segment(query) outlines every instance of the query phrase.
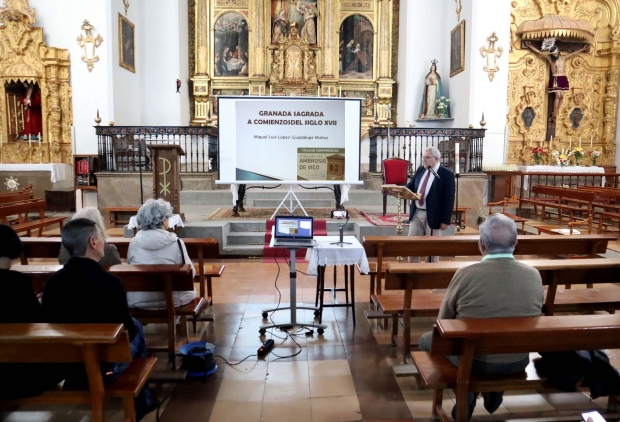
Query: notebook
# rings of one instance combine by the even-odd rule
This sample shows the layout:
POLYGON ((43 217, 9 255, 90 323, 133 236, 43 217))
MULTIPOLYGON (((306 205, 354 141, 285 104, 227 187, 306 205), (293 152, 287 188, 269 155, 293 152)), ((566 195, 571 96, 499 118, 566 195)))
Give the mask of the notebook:
POLYGON ((314 243, 313 236, 313 217, 281 216, 275 217, 273 246, 292 247, 312 247, 314 243))

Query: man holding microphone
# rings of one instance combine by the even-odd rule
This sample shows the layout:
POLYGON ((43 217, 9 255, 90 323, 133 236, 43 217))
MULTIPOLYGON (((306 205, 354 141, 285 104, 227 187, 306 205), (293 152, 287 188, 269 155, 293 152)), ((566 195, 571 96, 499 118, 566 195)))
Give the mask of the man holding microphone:
MULTIPOLYGON (((431 147, 425 150, 422 157, 423 166, 418 168, 414 176, 407 185, 408 189, 420 195, 420 200, 412 201, 410 209, 410 217, 409 236, 441 236, 443 231, 450 225, 453 210, 455 193, 454 173, 439 164, 441 153, 437 148, 431 147)), ((420 262, 420 257, 409 257, 409 262, 420 262)), ((430 257, 432 262, 438 262, 440 257, 430 257)))

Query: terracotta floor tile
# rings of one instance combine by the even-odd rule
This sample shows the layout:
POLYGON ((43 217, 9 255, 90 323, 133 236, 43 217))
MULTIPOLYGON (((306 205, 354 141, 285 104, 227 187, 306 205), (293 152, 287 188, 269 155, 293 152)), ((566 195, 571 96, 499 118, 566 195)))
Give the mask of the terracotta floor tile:
POLYGON ((238 401, 217 401, 215 405, 209 422, 229 422, 233 421, 238 422, 260 422, 263 403, 261 402, 248 402, 240 406, 238 401))
POLYGON ((360 421, 362 417, 359 401, 357 396, 351 396, 347 397, 338 397, 314 398, 311 400, 312 410, 312 422, 360 421))
POLYGON ((300 400, 280 401, 265 401, 263 404, 261 422, 312 422, 311 399, 298 399, 300 400))

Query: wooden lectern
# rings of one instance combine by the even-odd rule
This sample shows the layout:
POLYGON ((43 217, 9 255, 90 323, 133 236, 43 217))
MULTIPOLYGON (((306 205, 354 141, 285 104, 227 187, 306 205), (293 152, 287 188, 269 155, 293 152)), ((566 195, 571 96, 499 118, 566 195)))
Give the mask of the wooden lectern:
POLYGON ((421 198, 418 194, 414 193, 404 186, 392 185, 382 185, 382 190, 391 195, 396 197, 398 204, 397 236, 403 235, 402 234, 403 229, 402 224, 401 199, 412 200, 417 200, 421 198))
POLYGON ((172 205, 174 213, 180 215, 184 219, 180 209, 180 170, 179 155, 186 155, 180 145, 174 144, 152 144, 147 146, 151 151, 153 175, 153 197, 163 199, 167 201, 172 205))

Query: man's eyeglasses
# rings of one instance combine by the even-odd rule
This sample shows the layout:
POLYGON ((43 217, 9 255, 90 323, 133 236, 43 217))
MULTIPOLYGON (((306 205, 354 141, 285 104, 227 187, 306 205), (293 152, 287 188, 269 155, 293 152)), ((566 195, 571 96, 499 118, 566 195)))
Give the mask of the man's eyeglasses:
POLYGON ((431 156, 423 156, 422 158, 425 160, 429 160, 435 157, 431 156))

